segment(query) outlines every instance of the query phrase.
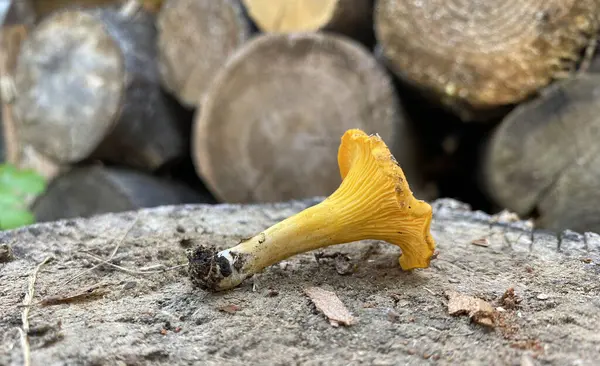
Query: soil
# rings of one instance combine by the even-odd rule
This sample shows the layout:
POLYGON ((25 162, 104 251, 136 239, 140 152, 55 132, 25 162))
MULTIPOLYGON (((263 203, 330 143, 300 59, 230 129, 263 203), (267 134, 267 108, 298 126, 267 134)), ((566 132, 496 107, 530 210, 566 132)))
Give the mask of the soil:
POLYGON ((32 365, 186 365, 191 364, 214 365, 423 365, 593 365, 600 358, 600 236, 593 234, 532 232, 526 222, 503 222, 450 199, 435 201, 432 229, 439 253, 429 268, 405 272, 398 265, 399 248, 383 242, 367 241, 335 246, 321 251, 302 254, 271 267, 231 291, 211 294, 191 285, 185 268, 152 274, 133 274, 105 265, 68 280, 99 263, 85 252, 103 258, 109 257, 119 239, 127 234, 111 262, 124 268, 149 271, 159 264, 169 267, 186 263, 186 252, 194 242, 225 249, 317 201, 311 200, 265 205, 205 205, 171 206, 41 224, 0 233, 0 244, 10 245, 15 259, 0 264, 0 365, 22 365, 24 357, 17 328, 22 327, 22 305, 31 273, 48 255, 53 257, 38 273, 30 319, 29 339, 32 365), (315 286, 335 293, 356 320, 350 325, 334 326, 315 306, 304 290, 315 286), (449 316, 447 295, 450 291, 485 301, 494 307, 494 326, 480 324, 467 314, 449 316), (353 265, 340 272, 336 257, 345 258, 353 265), (66 301, 48 301, 60 294, 66 301))

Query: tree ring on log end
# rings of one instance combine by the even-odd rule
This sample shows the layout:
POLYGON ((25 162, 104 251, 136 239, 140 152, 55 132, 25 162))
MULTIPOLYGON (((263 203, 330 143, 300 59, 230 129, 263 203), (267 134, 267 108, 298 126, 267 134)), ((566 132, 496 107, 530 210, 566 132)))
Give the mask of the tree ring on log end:
POLYGON ((245 43, 219 72, 208 90, 194 124, 193 141, 193 153, 196 169, 214 195, 226 202, 278 201, 331 194, 341 183, 337 159, 340 138, 348 128, 362 128, 368 133, 377 133, 394 149, 402 113, 388 74, 366 49, 348 38, 328 33, 302 33, 298 34, 262 34, 245 43))
POLYGON ((125 69, 123 56, 118 46, 102 23, 92 15, 84 12, 67 10, 58 12, 44 19, 32 32, 22 45, 15 73, 17 96, 15 103, 15 112, 19 118, 19 131, 22 138, 48 157, 64 162, 73 162, 86 158, 97 146, 111 129, 117 119, 124 90, 125 69), (64 141, 69 141, 68 146, 63 146, 64 141), (87 136, 84 140, 75 136, 87 136))
POLYGON ((394 72, 407 81, 433 93, 446 105, 463 104, 471 108, 484 110, 519 102, 564 73, 573 69, 580 58, 579 54, 598 30, 598 17, 600 6, 597 0, 451 0, 378 0, 374 16, 376 35, 382 46, 384 55, 394 72))

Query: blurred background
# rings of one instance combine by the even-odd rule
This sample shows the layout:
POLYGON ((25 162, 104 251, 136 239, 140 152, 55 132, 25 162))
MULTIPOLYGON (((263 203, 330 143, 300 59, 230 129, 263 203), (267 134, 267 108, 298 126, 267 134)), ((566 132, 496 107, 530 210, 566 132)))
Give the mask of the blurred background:
POLYGON ((164 205, 192 203, 254 203, 283 201, 330 195, 342 182, 336 160, 341 135, 348 129, 357 128, 383 137, 401 166, 416 197, 429 201, 450 196, 490 214, 510 212, 544 230, 600 231, 600 80, 596 49, 600 18, 600 4, 595 0, 504 0, 428 0, 0 0, 1 37, 0 80, 2 107, 0 137, 0 231, 38 222, 164 205))

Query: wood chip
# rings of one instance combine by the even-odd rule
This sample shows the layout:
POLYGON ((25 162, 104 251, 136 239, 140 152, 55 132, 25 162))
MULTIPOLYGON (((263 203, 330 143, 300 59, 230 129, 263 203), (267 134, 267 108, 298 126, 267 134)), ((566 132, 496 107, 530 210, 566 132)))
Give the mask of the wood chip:
POLYGON ((496 313, 493 307, 487 302, 481 299, 461 294, 451 290, 447 295, 449 299, 448 304, 448 313, 451 315, 461 315, 466 314, 475 322, 482 325, 493 327, 496 325, 496 313))
POLYGON ((480 238, 472 241, 471 244, 484 247, 488 247, 489 246, 489 242, 487 238, 483 237, 485 238, 480 238))
POLYGON ((305 294, 310 298, 318 310, 322 312, 329 320, 330 324, 335 327, 342 325, 350 325, 355 324, 356 320, 352 315, 334 292, 328 291, 318 287, 312 287, 304 289, 305 294))

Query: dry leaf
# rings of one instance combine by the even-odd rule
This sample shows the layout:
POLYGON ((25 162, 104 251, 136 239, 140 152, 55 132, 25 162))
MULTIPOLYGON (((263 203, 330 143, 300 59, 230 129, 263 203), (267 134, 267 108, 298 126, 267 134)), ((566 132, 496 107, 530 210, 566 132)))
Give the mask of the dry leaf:
POLYGON ((331 325, 335 327, 342 325, 351 325, 355 323, 355 319, 348 310, 335 293, 323 289, 318 287, 312 287, 304 289, 305 294, 312 300, 318 310, 322 312, 329 320, 331 325))
POLYGON ((487 302, 481 299, 461 294, 451 290, 447 295, 449 299, 448 306, 448 311, 450 315, 458 315, 467 314, 476 323, 492 327, 495 326, 496 314, 494 308, 487 302))

